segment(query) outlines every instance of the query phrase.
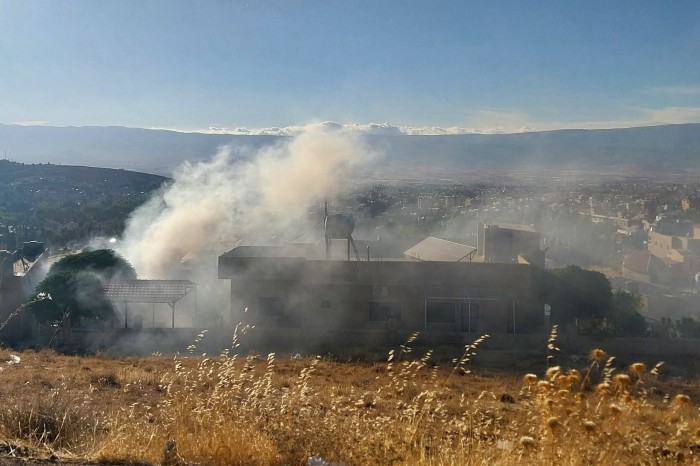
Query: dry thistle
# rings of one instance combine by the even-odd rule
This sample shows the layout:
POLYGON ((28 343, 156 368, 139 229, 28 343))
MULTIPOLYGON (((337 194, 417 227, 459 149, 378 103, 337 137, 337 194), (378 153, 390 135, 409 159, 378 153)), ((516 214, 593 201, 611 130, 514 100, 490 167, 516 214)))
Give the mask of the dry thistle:
POLYGON ((604 381, 604 382, 599 383, 596 387, 596 393, 600 395, 604 395, 608 393, 610 388, 610 384, 609 383, 604 381))
POLYGON ((557 429, 561 425, 558 418, 553 416, 553 417, 548 418, 547 422, 547 426, 551 429, 553 430, 557 429))
POLYGON ((629 375, 625 374, 616 374, 613 378, 613 383, 615 387, 621 390, 625 389, 630 385, 631 381, 629 375))
POLYGON ((572 384, 572 382, 569 376, 567 375, 558 374, 555 379, 554 381, 556 386, 560 388, 561 389, 565 389, 569 388, 572 384))
POLYGON ((528 385, 533 385, 537 383, 538 379, 537 375, 531 373, 527 373, 523 378, 523 383, 527 384, 528 385))
POLYGON ((674 398, 672 402, 672 404, 676 405, 677 406, 682 406, 686 405, 690 403, 690 398, 688 395, 682 394, 677 394, 674 398))
POLYGON ((534 447, 536 442, 534 438, 530 436, 522 436, 520 439, 520 444, 525 448, 529 448, 534 447))
POLYGON ((609 406, 611 413, 616 415, 621 413, 622 411, 622 410, 617 404, 611 403, 609 406))
POLYGON ((549 368, 548 368, 545 373, 545 378, 551 381, 552 380, 561 372, 561 367, 559 366, 554 366, 549 368))
POLYGON ((592 362, 596 362, 599 363, 606 359, 608 356, 604 350, 596 348, 596 349, 591 350, 589 354, 589 358, 592 362))
POLYGON ((567 373, 569 380, 572 385, 576 383, 581 380, 581 375, 579 371, 575 369, 570 369, 567 373))
POLYGON ((583 426, 586 432, 591 433, 595 432, 597 428, 597 424, 593 421, 589 420, 585 420, 587 421, 584 421, 583 426))
POLYGON ((646 368, 645 364, 641 363, 634 363, 630 365, 629 370, 630 373, 639 379, 641 379, 643 375, 646 370, 646 368))
POLYGON ((547 391, 551 389, 552 388, 552 384, 549 382, 545 380, 540 380, 542 381, 537 382, 537 386, 539 390, 543 391, 547 391))

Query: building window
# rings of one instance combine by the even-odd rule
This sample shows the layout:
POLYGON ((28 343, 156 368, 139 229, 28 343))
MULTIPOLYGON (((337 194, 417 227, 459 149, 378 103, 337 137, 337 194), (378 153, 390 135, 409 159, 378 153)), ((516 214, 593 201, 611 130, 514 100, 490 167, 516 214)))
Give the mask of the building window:
POLYGON ((455 304, 450 302, 428 302, 426 306, 426 319, 428 323, 455 323, 456 319, 455 304))
POLYGON ((282 317, 285 313, 283 300, 279 297, 258 297, 258 312, 261 317, 273 318, 277 318, 282 317))
POLYGON ((472 302, 468 302, 466 303, 462 303, 461 308, 461 332, 476 332, 478 327, 478 323, 480 311, 480 307, 478 303, 472 302))
POLYGON ((401 302, 393 302, 371 301, 369 304, 369 312, 368 317, 369 321, 378 322, 388 322, 392 321, 397 322, 401 321, 401 302))

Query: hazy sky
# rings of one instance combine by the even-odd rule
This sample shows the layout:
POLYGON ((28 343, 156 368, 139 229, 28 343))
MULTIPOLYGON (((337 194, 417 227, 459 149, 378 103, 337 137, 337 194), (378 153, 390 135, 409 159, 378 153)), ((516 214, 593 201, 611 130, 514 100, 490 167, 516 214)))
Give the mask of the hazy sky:
POLYGON ((0 123, 67 125, 117 125, 188 130, 282 127, 330 120, 344 124, 390 123, 397 126, 459 128, 488 131, 574 127, 608 127, 700 121, 700 1, 592 1, 408 1, 357 0, 203 1, 108 1, 0 0, 0 123))

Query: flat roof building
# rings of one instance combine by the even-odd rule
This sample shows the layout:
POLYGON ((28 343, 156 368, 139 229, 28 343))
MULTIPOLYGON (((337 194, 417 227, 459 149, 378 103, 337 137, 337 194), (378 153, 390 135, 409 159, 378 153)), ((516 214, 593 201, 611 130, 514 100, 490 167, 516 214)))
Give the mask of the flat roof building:
POLYGON ((346 329, 365 331, 387 331, 407 335, 413 331, 442 334, 511 333, 539 331, 544 323, 541 305, 537 304, 539 271, 535 266, 525 263, 487 263, 468 260, 475 257, 475 248, 435 238, 428 238, 406 251, 403 257, 363 257, 359 260, 326 260, 322 244, 289 244, 282 246, 240 246, 220 256, 218 261, 219 279, 231 279, 231 325, 241 322, 255 325, 259 329, 289 329, 284 335, 293 335, 292 329, 319 330, 312 333, 346 329))

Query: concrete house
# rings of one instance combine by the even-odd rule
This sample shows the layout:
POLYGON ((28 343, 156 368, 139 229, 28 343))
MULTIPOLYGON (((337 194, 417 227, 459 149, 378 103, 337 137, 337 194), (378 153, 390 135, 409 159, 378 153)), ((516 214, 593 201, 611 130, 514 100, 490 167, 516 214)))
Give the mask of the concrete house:
POLYGON ((304 244, 288 244, 284 246, 239 246, 219 257, 219 278, 231 280, 231 323, 247 322, 264 329, 289 329, 288 335, 293 335, 293 329, 322 330, 344 329, 371 332, 397 331, 404 334, 416 330, 429 334, 453 334, 533 332, 543 325, 542 307, 537 302, 539 269, 531 264, 513 262, 505 263, 485 262, 480 258, 470 256, 474 248, 452 248, 432 254, 442 260, 426 260, 426 254, 419 260, 415 248, 405 256, 396 258, 337 260, 324 257, 322 245, 304 244))

